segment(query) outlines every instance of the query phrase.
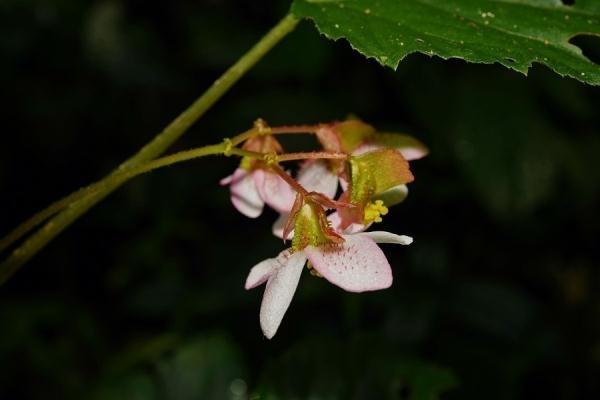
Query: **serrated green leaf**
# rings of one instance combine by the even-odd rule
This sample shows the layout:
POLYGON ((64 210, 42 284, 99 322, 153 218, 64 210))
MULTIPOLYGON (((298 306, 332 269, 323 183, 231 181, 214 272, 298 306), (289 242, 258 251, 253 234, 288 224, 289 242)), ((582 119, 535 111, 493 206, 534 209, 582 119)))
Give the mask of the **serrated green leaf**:
POLYGON ((579 34, 600 35, 600 0, 577 0, 573 6, 563 5, 560 0, 495 0, 489 1, 463 0, 294 0, 291 12, 298 16, 312 19, 321 33, 334 40, 346 38, 352 47, 367 57, 374 58, 381 64, 395 69, 403 58, 412 53, 419 52, 432 56, 436 55, 445 59, 458 58, 477 63, 499 63, 507 67, 526 74, 534 62, 544 64, 563 76, 568 76, 593 85, 600 85, 600 67, 585 57, 579 48, 569 43, 570 39, 579 34))

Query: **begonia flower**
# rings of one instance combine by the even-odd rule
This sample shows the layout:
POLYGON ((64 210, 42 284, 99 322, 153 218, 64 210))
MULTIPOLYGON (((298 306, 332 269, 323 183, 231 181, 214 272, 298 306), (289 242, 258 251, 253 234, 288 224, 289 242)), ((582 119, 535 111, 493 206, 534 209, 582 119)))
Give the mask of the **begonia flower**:
MULTIPOLYGON (((382 231, 358 232, 339 231, 338 235, 344 241, 340 243, 324 243, 318 240, 302 248, 292 247, 281 252, 277 257, 264 260, 253 267, 246 280, 245 289, 251 289, 266 282, 260 313, 260 325, 265 336, 270 339, 275 335, 290 304, 297 287, 304 266, 308 259, 310 268, 331 283, 349 292, 361 292, 379 290, 390 287, 393 279, 390 265, 377 243, 388 243, 408 245, 413 242, 411 237, 382 231)), ((293 243, 302 235, 297 222, 293 243)), ((316 216, 312 220, 317 221, 316 216)), ((319 226, 317 222, 313 226, 319 226)), ((309 215, 310 210, 306 209, 309 215)))
POLYGON ((295 194, 294 190, 279 176, 275 173, 266 169, 259 168, 249 171, 241 167, 235 170, 233 174, 221 180, 220 184, 224 186, 230 185, 231 201, 235 208, 241 213, 250 218, 256 218, 261 215, 265 204, 281 213, 289 211, 288 204, 294 200, 295 194))
MULTIPOLYGON (((265 204, 279 212, 287 212, 295 197, 295 191, 276 173, 268 169, 261 160, 253 160, 245 157, 233 174, 221 180, 220 184, 224 186, 229 185, 232 203, 236 209, 247 217, 256 218, 261 215, 265 204)), ((265 154, 282 152, 281 146, 274 137, 267 135, 249 139, 243 146, 244 150, 259 152, 265 154)))
MULTIPOLYGON (((304 163, 299 170, 296 178, 299 184, 309 192, 315 192, 320 193, 326 197, 333 199, 337 193, 338 187, 338 177, 331 169, 326 160, 309 160, 304 163)), ((289 218, 289 214, 293 206, 294 199, 287 204, 287 208, 283 211, 273 225, 272 230, 275 236, 282 238, 285 225, 289 218)))

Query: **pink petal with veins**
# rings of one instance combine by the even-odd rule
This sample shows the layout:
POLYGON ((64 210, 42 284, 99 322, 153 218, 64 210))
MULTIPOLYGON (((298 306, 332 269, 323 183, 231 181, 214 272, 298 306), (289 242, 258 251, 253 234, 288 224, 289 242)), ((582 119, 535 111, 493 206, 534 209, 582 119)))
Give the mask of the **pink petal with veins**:
POLYGON ((281 213, 285 212, 289 212, 292 208, 295 198, 296 192, 278 175, 272 172, 261 169, 253 171, 254 181, 257 189, 263 201, 275 210, 281 213))
POLYGON ((231 200, 235 208, 241 213, 251 218, 257 218, 262 212, 264 206, 264 202, 259 195, 257 190, 251 173, 242 168, 237 168, 234 173, 234 174, 221 180, 222 185, 230 185, 231 200))
POLYGON ((391 268, 383 252, 371 238, 361 235, 343 235, 345 242, 337 246, 306 247, 305 253, 313 266, 325 279, 349 292, 359 292, 379 290, 390 287, 393 280, 391 268))

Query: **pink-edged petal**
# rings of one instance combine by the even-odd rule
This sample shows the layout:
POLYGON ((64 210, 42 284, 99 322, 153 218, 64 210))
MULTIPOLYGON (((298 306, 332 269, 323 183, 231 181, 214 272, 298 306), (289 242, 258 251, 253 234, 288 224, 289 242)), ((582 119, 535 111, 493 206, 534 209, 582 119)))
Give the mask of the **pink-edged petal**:
POLYGON ((336 210, 336 212, 329 214, 327 218, 332 228, 337 232, 345 234, 350 234, 362 232, 367 229, 370 225, 366 225, 354 223, 350 224, 347 228, 342 230, 341 227, 342 222, 340 214, 336 210))
POLYGON ((273 172, 261 169, 258 169, 253 172, 254 181, 260 195, 264 202, 280 213, 289 212, 293 205, 296 193, 282 178, 273 172))
POLYGON ((393 279, 391 268, 383 252, 371 238, 361 235, 343 235, 345 242, 337 246, 307 247, 305 253, 313 266, 325 279, 349 292, 360 292, 384 289, 390 287, 393 279))
POLYGON ((315 160, 305 163, 298 173, 297 179, 299 184, 303 186, 308 192, 317 192, 322 194, 329 198, 333 199, 337 193, 338 179, 337 175, 331 171, 327 162, 323 160, 315 160))
MULTIPOLYGON (((272 233, 277 237, 283 239, 283 232, 287 221, 290 215, 286 213, 282 213, 274 223, 272 227, 272 233)), ((293 237, 293 229, 288 235, 288 239, 292 239, 293 237)))
POLYGON ((248 290, 256 287, 262 284, 267 281, 274 271, 281 265, 280 260, 282 256, 287 250, 281 253, 275 258, 270 258, 262 261, 254 266, 251 270, 246 280, 245 285, 245 289, 248 290))
POLYGON ((378 243, 398 244, 405 245, 409 245, 413 242, 413 238, 409 236, 403 235, 399 235, 392 233, 384 231, 372 231, 356 234, 358 235, 367 237, 378 243))
POLYGON ((260 316, 260 322, 262 330, 265 336, 270 339, 274 336, 290 304, 296 290, 306 259, 304 252, 300 251, 293 254, 286 256, 286 260, 272 273, 267 282, 261 305, 260 316))
POLYGON ((397 149, 407 161, 417 160, 418 159, 422 158, 428 154, 428 152, 426 149, 415 147, 399 147, 397 149))
MULTIPOLYGON (((395 147, 396 150, 401 153, 404 158, 408 161, 416 160, 422 158, 428 154, 427 149, 414 146, 409 146, 405 146, 395 147)), ((387 147, 374 143, 363 143, 352 152, 352 156, 358 156, 370 152, 380 150, 387 147)))
POLYGON ((231 200, 235 208, 241 213, 251 218, 257 218, 262 212, 264 206, 264 202, 260 197, 251 174, 243 168, 238 168, 231 177, 228 177, 223 180, 229 182, 230 186, 231 200))
POLYGON ((226 186, 230 184, 233 180, 234 175, 232 174, 224 178, 222 178, 219 182, 219 184, 222 186, 226 186))
POLYGON ((363 143, 355 149, 352 153, 353 156, 357 156, 368 153, 374 151, 381 150, 385 148, 384 146, 373 143, 363 143))

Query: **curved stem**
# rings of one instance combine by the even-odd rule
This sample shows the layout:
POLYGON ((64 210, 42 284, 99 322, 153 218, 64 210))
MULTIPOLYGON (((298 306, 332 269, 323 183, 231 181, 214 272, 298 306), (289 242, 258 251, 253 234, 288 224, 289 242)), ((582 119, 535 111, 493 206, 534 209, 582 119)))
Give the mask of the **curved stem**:
POLYGON ((116 178, 125 170, 137 166, 155 158, 161 154, 173 143, 222 96, 279 41, 295 28, 299 20, 293 14, 288 14, 255 45, 218 79, 213 83, 211 87, 152 140, 133 156, 124 162, 114 171, 98 183, 99 190, 87 194, 87 189, 83 189, 56 202, 21 225, 2 241, 3 248, 7 248, 31 229, 54 214, 55 216, 50 220, 19 247, 15 249, 7 259, 0 264, 0 285, 10 278, 18 268, 30 259, 49 242, 79 217, 121 185, 126 179, 116 178))
MULTIPOLYGON (((95 188, 96 183, 85 187, 81 188, 57 201, 54 202, 19 225, 7 235, 0 239, 0 253, 6 250, 33 229, 74 202, 82 198, 95 188)), ((254 136, 261 134, 254 128, 251 129, 237 135, 230 140, 232 146, 235 146, 254 136)), ((231 149, 230 154, 246 157, 262 158, 265 154, 239 149, 235 147, 231 149)), ((294 160, 299 158, 287 158, 280 161, 285 161, 294 160)), ((284 134, 289 132, 275 132, 272 134, 284 134)), ((120 173, 124 170, 118 170, 114 173, 120 173)), ((290 155, 295 154, 303 154, 301 153, 290 153, 290 155)))
POLYGON ((158 135, 135 155, 122 164, 119 168, 122 169, 145 162, 160 155, 173 143, 221 97, 278 42, 295 28, 299 20, 292 14, 288 14, 257 43, 218 79, 214 82, 210 88, 174 120, 158 135))

